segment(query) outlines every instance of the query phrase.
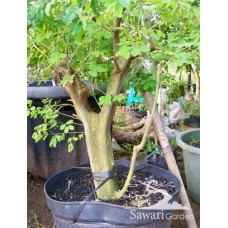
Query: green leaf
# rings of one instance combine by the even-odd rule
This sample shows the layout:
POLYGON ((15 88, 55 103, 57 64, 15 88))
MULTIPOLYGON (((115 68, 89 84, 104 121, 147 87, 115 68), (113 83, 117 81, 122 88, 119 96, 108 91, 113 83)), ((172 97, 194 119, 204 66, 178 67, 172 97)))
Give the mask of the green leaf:
POLYGON ((186 107, 186 101, 184 97, 179 97, 178 99, 178 103, 179 103, 182 109, 186 107))
POLYGON ((62 134, 61 136, 61 140, 65 140, 65 134, 62 134))
POLYGON ((102 11, 102 7, 103 7, 101 3, 99 1, 95 0, 91 0, 91 7, 93 11, 96 16, 99 16, 101 11, 102 11))
POLYGON ((68 152, 72 152, 74 148, 73 144, 71 143, 69 143, 68 146, 68 152))
POLYGON ((69 126, 66 126, 65 130, 64 128, 64 133, 68 133, 70 129, 69 130, 69 126))
POLYGON ((140 54, 141 53, 141 49, 139 48, 135 48, 131 50, 131 54, 134 56, 136 56, 140 54))
POLYGON ((65 86, 69 81, 69 83, 73 83, 74 79, 74 75, 64 75, 61 80, 59 84, 62 86, 65 86))
POLYGON ((48 16, 50 16, 50 9, 53 4, 54 4, 54 0, 51 1, 46 5, 45 12, 47 15, 48 16))
POLYGON ((53 136, 50 141, 49 146, 52 147, 56 148, 57 144, 57 142, 56 137, 53 136))
POLYGON ((123 102, 121 101, 126 100, 126 96, 122 94, 121 94, 114 96, 113 101, 113 102, 117 101, 118 102, 123 102))
POLYGON ((63 53, 57 52, 53 52, 51 55, 51 56, 48 61, 50 64, 54 64, 59 65, 61 60, 61 59, 65 59, 66 57, 67 56, 63 53))
POLYGON ((99 96, 99 105, 103 105, 105 101, 105 96, 101 96, 100 98, 99 96))
POLYGON ((28 99, 27 101, 27 105, 30 107, 32 105, 33 101, 28 99))
POLYGON ((67 23, 71 22, 77 15, 77 11, 81 10, 79 9, 81 8, 76 9, 74 8, 68 7, 65 12, 65 14, 63 18, 63 20, 67 23))
POLYGON ((164 34, 161 30, 157 30, 157 35, 161 38, 165 38, 166 37, 165 32, 164 34))
POLYGON ((122 46, 116 54, 118 56, 122 56, 126 59, 128 59, 130 56, 130 52, 128 47, 127 46, 123 46, 123 48, 122 46))
POLYGON ((103 96, 99 97, 99 104, 101 105, 106 104, 111 105, 112 103, 111 96, 109 95, 105 96, 103 96))
POLYGON ((35 141, 36 142, 40 141, 43 137, 43 135, 41 134, 36 133, 38 132, 34 132, 32 135, 32 137, 35 141))
POLYGON ((72 138, 75 142, 79 140, 79 138, 77 137, 72 137, 72 138))
POLYGON ((126 8, 129 6, 129 0, 119 0, 119 2, 121 5, 122 6, 126 8))
POLYGON ((84 136, 83 134, 79 134, 78 137, 80 141, 84 136))
POLYGON ((74 130, 74 126, 72 125, 70 125, 68 126, 69 130, 74 130))
POLYGON ((97 71, 93 69, 94 70, 92 70, 88 72, 90 76, 91 75, 93 77, 97 77, 97 71))
POLYGON ((150 50, 151 49, 147 46, 141 46, 140 48, 142 52, 149 52, 150 50))
POLYGON ((73 124, 73 120, 69 120, 65 123, 68 125, 73 124))
POLYGON ((109 105, 111 105, 112 104, 111 97, 110 95, 106 96, 105 97, 105 103, 109 105))
POLYGON ((114 15, 117 17, 121 18, 123 14, 122 15, 123 10, 123 6, 119 3, 117 2, 115 6, 115 11, 114 15))

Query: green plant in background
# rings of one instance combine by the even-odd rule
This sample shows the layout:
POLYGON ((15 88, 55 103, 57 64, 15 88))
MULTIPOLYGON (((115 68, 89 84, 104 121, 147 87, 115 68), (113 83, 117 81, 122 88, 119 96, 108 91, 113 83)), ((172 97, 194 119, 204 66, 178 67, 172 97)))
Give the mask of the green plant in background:
POLYGON ((127 82, 126 86, 129 88, 134 87, 135 92, 138 93, 142 93, 146 91, 155 91, 156 87, 156 83, 155 76, 156 75, 151 72, 147 72, 149 71, 142 66, 140 66, 136 69, 134 69, 128 74, 127 78, 127 82))
MULTIPOLYGON (((154 143, 153 143, 148 137, 145 145, 140 154, 139 159, 140 159, 149 153, 155 150, 156 147, 154 143)), ((121 146, 124 150, 121 155, 126 156, 131 156, 132 154, 133 147, 139 143, 138 141, 134 143, 123 143, 121 146)))
MULTIPOLYGON (((31 210, 30 213, 30 215, 27 222, 28 226, 28 228, 45 228, 45 226, 39 222, 39 216, 35 210, 31 210)), ((56 227, 54 223, 51 227, 51 228, 55 228, 56 227)))
POLYGON ((156 148, 155 144, 148 138, 147 139, 146 144, 144 148, 144 154, 148 154, 146 153, 151 152, 155 150, 156 148))
POLYGON ((196 139, 195 137, 191 136, 190 140, 188 142, 189 145, 200 148, 200 139, 196 139))
POLYGON ((127 118, 126 117, 124 114, 120 114, 117 112, 115 116, 114 125, 116 125, 120 127, 124 127, 128 125, 123 121, 127 118))
POLYGON ((144 100, 133 108, 135 109, 133 110, 141 112, 149 110, 148 109, 146 102, 144 100))
MULTIPOLYGON (((113 170, 114 166, 114 159, 112 147, 110 129, 117 103, 122 99, 118 97, 129 72, 133 69, 133 63, 137 61, 141 63, 148 59, 158 62, 162 62, 163 66, 172 64, 180 66, 193 63, 197 66, 199 59, 199 1, 191 0, 163 0, 159 1, 143 0, 74 0, 70 1, 42 0, 28 0, 28 66, 40 70, 42 79, 52 78, 53 73, 60 86, 65 88, 75 109, 78 118, 84 126, 86 141, 92 172, 103 172, 113 170), (94 88, 99 88, 99 85, 107 85, 107 92, 100 100, 101 112, 97 113, 89 108, 88 99, 91 91, 84 81, 86 79, 92 82, 94 88)), ((36 128, 35 140, 38 141, 46 138, 52 128, 60 128, 67 133, 73 131, 72 124, 56 123, 53 116, 57 117, 58 106, 51 106, 47 104, 46 110, 38 110, 33 105, 29 106, 28 114, 35 119, 39 113, 46 120, 45 125, 36 128)), ((119 191, 119 186, 115 179, 111 179, 97 191, 97 197, 106 200, 112 199, 119 191)), ((134 74, 135 83, 142 81, 143 92, 154 90, 154 80, 151 73, 144 72, 144 76, 134 74)), ((65 138, 52 135, 55 139, 50 146, 57 146, 57 143, 65 138)), ((94 180, 95 187, 99 186, 102 181, 94 180)))
POLYGON ((186 101, 184 97, 180 97, 179 99, 178 97, 178 102, 183 111, 187 113, 188 115, 189 113, 189 116, 195 117, 199 117, 200 115, 200 111, 199 102, 198 100, 194 100, 187 102, 186 101))
POLYGON ((168 103, 170 104, 177 100, 181 95, 180 85, 184 87, 184 91, 187 91, 187 86, 186 81, 177 79, 177 77, 176 75, 172 75, 169 73, 163 73, 161 76, 161 86, 167 88, 166 94, 169 100, 168 103))

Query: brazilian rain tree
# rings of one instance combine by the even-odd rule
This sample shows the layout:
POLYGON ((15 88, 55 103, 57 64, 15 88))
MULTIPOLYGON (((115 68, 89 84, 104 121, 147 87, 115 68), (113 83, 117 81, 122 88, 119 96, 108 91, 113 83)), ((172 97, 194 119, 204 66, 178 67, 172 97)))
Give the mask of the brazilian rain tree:
MULTIPOLYGON (((140 75, 131 73, 133 68, 146 60, 162 63, 162 72, 166 73, 166 66, 176 66, 178 70, 192 64, 199 75, 199 1, 188 0, 82 0, 34 0, 27 3, 28 10, 27 29, 28 68, 34 69, 39 78, 43 80, 55 78, 59 86, 64 87, 70 97, 71 104, 74 108, 76 113, 73 117, 78 119, 84 124, 84 133, 68 139, 69 144, 68 150, 73 151, 73 142, 85 137, 92 172, 104 172, 114 170, 114 160, 110 129, 117 104, 126 98, 120 92, 129 77, 141 83, 142 92, 147 90, 152 92, 153 88, 150 84, 150 78, 141 81, 140 75), (107 89, 105 94, 99 98, 98 102, 101 108, 99 113, 93 111, 88 102, 88 97, 94 95, 94 88, 100 88, 101 85, 105 85, 107 89)), ((30 99, 28 102, 28 114, 32 119, 42 115, 44 123, 36 127, 33 136, 36 142, 40 140, 45 140, 53 129, 59 129, 60 134, 54 134, 49 145, 55 148, 60 140, 65 140, 65 134, 69 133, 74 130, 73 120, 59 124, 56 119, 62 109, 58 102, 54 103, 45 98, 43 107, 35 107, 30 99)), ((104 200, 118 198, 119 187, 116 179, 109 179, 97 192, 97 197, 104 200)), ((102 182, 94 180, 95 188, 102 182)))

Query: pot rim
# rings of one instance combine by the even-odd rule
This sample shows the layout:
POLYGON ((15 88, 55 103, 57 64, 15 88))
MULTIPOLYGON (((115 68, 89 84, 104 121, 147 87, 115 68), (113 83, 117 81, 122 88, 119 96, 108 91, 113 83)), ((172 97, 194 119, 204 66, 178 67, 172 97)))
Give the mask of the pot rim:
POLYGON ((192 133, 196 132, 200 132, 200 128, 196 128, 198 129, 194 129, 186 131, 180 132, 178 136, 176 137, 176 141, 177 145, 183 149, 184 150, 200 155, 200 148, 195 147, 190 145, 183 141, 183 137, 192 133))
MULTIPOLYGON (((135 209, 140 210, 147 210, 156 209, 156 207, 163 203, 163 199, 162 201, 155 204, 149 207, 131 207, 127 206, 119 205, 103 202, 92 201, 88 201, 87 200, 86 205, 96 205, 96 204, 113 206, 122 209, 127 209, 131 210, 135 209)), ((59 204, 68 205, 75 205, 75 203, 81 204, 80 203, 83 201, 70 201, 72 202, 61 201, 55 200, 49 196, 50 195, 46 192, 46 188, 47 182, 55 176, 59 174, 60 173, 57 173, 50 177, 45 183, 44 188, 45 196, 51 201, 59 204)), ((172 194, 169 195, 174 196, 181 190, 182 186, 182 185, 179 179, 173 174, 169 171, 156 166, 150 165, 150 166, 160 170, 164 172, 165 171, 169 173, 175 177, 179 182, 179 188, 176 188, 176 191, 172 194)), ((71 168, 66 170, 60 171, 63 172, 71 169, 75 169, 78 167, 73 167, 71 168)), ((125 160, 128 161, 130 160, 125 160)), ((117 161, 119 161, 118 159, 117 161)), ((121 159, 120 161, 122 161, 121 159)))

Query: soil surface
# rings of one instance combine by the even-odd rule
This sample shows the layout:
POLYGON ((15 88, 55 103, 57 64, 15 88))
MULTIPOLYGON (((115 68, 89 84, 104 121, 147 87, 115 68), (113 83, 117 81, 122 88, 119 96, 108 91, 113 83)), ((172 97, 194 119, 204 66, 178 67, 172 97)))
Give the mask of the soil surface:
MULTIPOLYGON (((100 201, 123 206, 142 207, 146 207, 151 206, 157 203, 164 198, 163 193, 153 190, 157 189, 162 190, 172 195, 175 191, 175 187, 173 183, 166 180, 167 179, 156 177, 158 176, 148 174, 142 170, 137 170, 139 171, 135 171, 130 185, 126 193, 122 199, 115 201, 100 201)), ((83 201, 88 195, 94 191, 93 181, 92 176, 91 170, 77 169, 68 174, 51 189, 50 195, 54 200, 67 202, 72 201, 83 201)), ((117 166, 116 171, 116 178, 119 184, 120 190, 124 185, 128 172, 128 168, 121 166, 117 166)), ((89 200, 95 200, 95 194, 93 194, 89 200)))
MULTIPOLYGON (((55 228, 54 220, 52 216, 51 212, 48 208, 46 202, 45 195, 43 190, 45 181, 40 179, 40 178, 35 177, 28 173, 27 182, 27 192, 28 200, 27 205, 28 203, 27 210, 27 227, 30 228, 55 228)), ((190 200, 190 201, 194 214, 198 227, 200 227, 200 205, 190 200)), ((171 228, 186 228, 188 227, 186 221, 183 219, 173 219, 171 228)), ((174 215, 183 215, 183 211, 178 210, 173 212, 174 215)))
POLYGON ((200 148, 200 140, 190 140, 186 143, 194 147, 200 148))

